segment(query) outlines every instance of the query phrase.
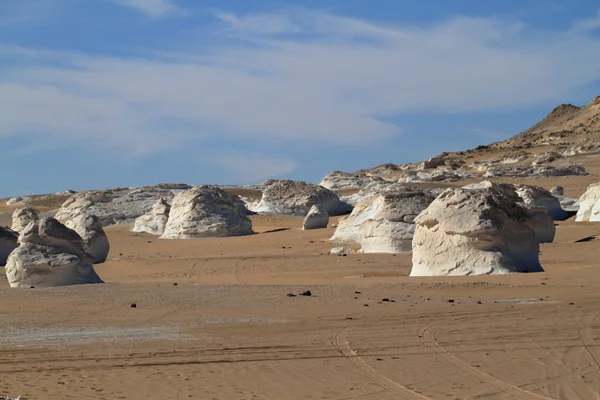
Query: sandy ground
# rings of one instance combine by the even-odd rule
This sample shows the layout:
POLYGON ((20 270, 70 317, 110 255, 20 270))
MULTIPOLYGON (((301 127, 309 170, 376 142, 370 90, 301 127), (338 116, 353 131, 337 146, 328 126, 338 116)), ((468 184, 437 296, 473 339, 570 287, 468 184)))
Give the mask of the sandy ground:
POLYGON ((299 229, 302 218, 274 216, 253 216, 256 235, 236 238, 168 241, 129 232, 127 225, 107 228, 112 247, 109 261, 95 268, 106 284, 55 288, 10 289, 5 279, 0 281, 0 395, 20 395, 27 399, 448 399, 600 399, 600 362, 599 333, 600 267, 598 261, 600 224, 559 222, 555 243, 542 246, 543 273, 505 276, 409 279, 410 254, 392 255, 351 253, 346 256, 328 255, 333 228, 304 232, 299 229), (312 296, 287 297, 310 289, 312 296))

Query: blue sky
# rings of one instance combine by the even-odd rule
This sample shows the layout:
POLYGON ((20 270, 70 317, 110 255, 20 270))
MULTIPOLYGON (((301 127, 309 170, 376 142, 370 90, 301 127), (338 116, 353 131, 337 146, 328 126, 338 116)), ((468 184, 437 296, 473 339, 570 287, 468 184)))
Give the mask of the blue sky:
POLYGON ((461 150, 510 137, 534 124, 560 103, 586 104, 600 92, 600 4, 596 1, 509 0, 505 1, 457 0, 329 0, 0 0, 0 147, 6 168, 0 187, 0 196, 171 182, 241 184, 281 177, 317 182, 331 170, 352 171, 389 162, 402 163, 418 161, 445 150, 461 150))

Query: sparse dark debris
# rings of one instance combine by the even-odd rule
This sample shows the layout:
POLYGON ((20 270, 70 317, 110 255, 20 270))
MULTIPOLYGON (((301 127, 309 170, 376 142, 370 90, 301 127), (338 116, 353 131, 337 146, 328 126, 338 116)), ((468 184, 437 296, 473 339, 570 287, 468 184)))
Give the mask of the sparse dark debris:
POLYGON ((353 293, 357 294, 361 294, 361 292, 360 291, 356 291, 353 293))
POLYGON ((290 297, 295 297, 297 296, 293 293, 288 293, 287 296, 290 297))
POLYGON ((363 304, 364 307, 368 307, 370 305, 368 304, 363 304))
POLYGON ((450 299, 449 298, 448 303, 453 303, 456 301, 454 299, 450 299))
POLYGON ((132 308, 137 308, 137 304, 135 303, 131 303, 130 306, 132 308))
POLYGON ((175 283, 172 284, 175 286, 177 286, 179 284, 175 282, 175 283))
POLYGON ((390 302, 390 299, 386 298, 384 298, 380 301, 385 302, 390 302))
POLYGON ((482 304, 482 301, 477 301, 477 304, 482 304))
POLYGON ((302 296, 312 296, 312 294, 310 290, 306 290, 308 291, 305 291, 299 294, 302 296))

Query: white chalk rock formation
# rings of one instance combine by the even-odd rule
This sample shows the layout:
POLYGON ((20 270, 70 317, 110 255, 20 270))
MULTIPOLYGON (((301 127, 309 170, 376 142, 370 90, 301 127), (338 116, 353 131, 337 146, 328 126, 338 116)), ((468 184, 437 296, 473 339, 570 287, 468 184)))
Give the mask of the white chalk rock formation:
POLYGON ((345 189, 354 188, 361 188, 367 185, 371 182, 375 180, 382 180, 381 178, 371 177, 364 175, 343 172, 341 171, 333 171, 324 177, 319 184, 319 185, 331 190, 345 189))
POLYGON ((141 216, 136 219, 132 231, 140 233, 147 233, 155 235, 163 235, 170 211, 171 206, 164 199, 160 199, 157 203, 154 204, 152 208, 148 213, 141 216))
POLYGON ((516 192, 528 208, 540 207, 545 208, 550 215, 555 220, 561 220, 567 218, 568 213, 562 209, 559 199, 554 196, 547 190, 541 187, 526 185, 516 185, 516 192))
POLYGON ((63 222, 69 221, 82 214, 96 215, 100 220, 103 226, 134 223, 135 219, 149 212, 157 201, 164 199, 168 202, 172 201, 174 196, 190 188, 188 184, 158 184, 160 185, 133 188, 122 188, 83 192, 78 193, 68 198, 54 217, 63 222))
POLYGON ((418 214, 426 208, 437 197, 437 192, 425 189, 418 189, 402 186, 398 186, 371 196, 362 198, 348 217, 340 221, 333 236, 330 240, 343 243, 357 243, 361 245, 361 252, 368 253, 394 253, 411 251, 415 225, 414 221, 418 214))
POLYGON ((519 272, 539 272, 543 270, 539 262, 539 246, 535 231, 535 220, 526 208, 514 202, 514 198, 499 190, 491 188, 476 190, 460 188, 453 188, 445 191, 424 211, 416 219, 416 227, 413 242, 413 265, 411 276, 483 275, 488 274, 503 274, 519 272))
MULTIPOLYGON (((487 181, 480 182, 464 186, 465 189, 472 190, 479 190, 492 189, 500 191, 512 198, 512 201, 526 208, 535 221, 535 233, 539 243, 550 243, 554 240, 556 229, 554 223, 554 219, 547 208, 542 205, 548 205, 555 207, 554 202, 550 201, 547 203, 542 202, 536 204, 535 199, 539 198, 545 199, 547 194, 543 191, 541 196, 536 196, 537 189, 545 190, 544 189, 525 185, 517 185, 487 181), (519 196, 523 193, 523 197, 519 196)), ((566 214, 562 209, 559 202, 559 209, 566 214)))
POLYGON ((9 199, 6 204, 9 205, 24 203, 28 203, 32 201, 32 198, 28 196, 18 196, 9 199))
POLYGON ((550 191, 551 194, 557 196, 563 196, 564 194, 564 188, 561 186, 553 186, 550 191))
POLYGON ((325 187, 304 182, 288 180, 278 180, 270 184, 263 192, 261 200, 257 207, 251 211, 264 214, 284 214, 306 216, 313 205, 322 204, 330 215, 338 215, 351 211, 351 206, 341 202, 338 195, 325 187))
POLYGON ((19 287, 38 286, 42 287, 70 285, 92 283, 102 283, 91 263, 92 257, 85 252, 82 239, 75 231, 68 228, 53 218, 44 218, 29 224, 21 234, 19 240, 20 246, 11 253, 8 259, 6 267, 6 275, 11 287, 19 287))
POLYGON ((7 227, 0 227, 0 266, 4 266, 6 263, 8 257, 14 249, 15 250, 18 246, 18 233, 12 230, 7 227))
POLYGON ((22 208, 18 208, 13 212, 12 219, 12 226, 11 228, 13 231, 20 232, 31 222, 34 222, 40 219, 39 218, 37 212, 33 208, 27 207, 22 208))
POLYGON ((192 188, 174 197, 166 226, 162 235, 161 239, 184 239, 208 237, 216 237, 237 236, 253 234, 251 221, 247 215, 245 207, 238 197, 215 186, 207 185, 201 185, 192 188))
POLYGON ((560 200, 545 189, 540 187, 527 185, 516 185, 486 181, 481 182, 464 186, 465 189, 476 189, 493 188, 504 192, 509 195, 515 195, 519 197, 521 202, 528 208, 540 207, 545 208, 550 215, 555 220, 560 220, 566 218, 568 214, 561 206, 560 200))
POLYGON ((329 222, 329 215, 324 205, 320 204, 312 206, 304 220, 303 225, 303 230, 318 229, 326 228, 329 222))
POLYGON ((72 220, 68 221, 65 225, 79 234, 83 240, 84 250, 93 257, 93 264, 103 263, 107 258, 109 253, 110 247, 108 239, 103 229, 102 224, 98 217, 86 214, 81 214, 72 220))
POLYGON ((598 222, 600 221, 600 183, 596 183, 588 186, 586 192, 580 197, 579 202, 580 207, 576 217, 576 221, 579 222, 585 221, 598 222))

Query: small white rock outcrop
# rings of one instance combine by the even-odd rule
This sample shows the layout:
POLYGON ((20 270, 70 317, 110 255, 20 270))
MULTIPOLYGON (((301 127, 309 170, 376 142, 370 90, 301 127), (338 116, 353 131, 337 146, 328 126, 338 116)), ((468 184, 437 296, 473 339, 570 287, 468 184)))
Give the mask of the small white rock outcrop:
POLYGON ((445 191, 425 210, 416 219, 416 227, 413 242, 413 266, 410 276, 434 276, 503 274, 521 272, 539 272, 543 271, 539 261, 539 246, 535 231, 535 220, 526 208, 514 202, 514 198, 500 190, 491 188, 476 190, 453 188, 445 191))
POLYGON ((160 239, 185 239, 209 237, 222 237, 248 235, 253 234, 251 221, 246 214, 247 210, 238 197, 212 185, 199 185, 179 194, 174 197, 166 226, 160 239))
POLYGON ((358 174, 348 173, 340 171, 333 171, 324 177, 319 184, 319 185, 331 190, 347 189, 352 188, 361 188, 367 185, 371 182, 375 180, 381 180, 381 178, 376 178, 358 174))
POLYGON ((411 251, 415 225, 414 220, 420 212, 427 208, 438 194, 435 190, 419 189, 398 185, 374 195, 365 197, 360 200, 348 217, 340 221, 333 236, 330 240, 342 243, 357 243, 361 245, 361 252, 368 253, 395 253, 411 251))
POLYGON ((4 266, 6 263, 8 257, 14 249, 15 250, 18 246, 18 233, 14 231, 7 227, 0 227, 0 266, 4 266))
POLYGON ((580 197, 579 202, 579 209, 575 220, 578 222, 588 221, 593 222, 600 222, 600 183, 596 183, 588 186, 586 192, 580 197))
POLYGON ((154 204, 149 212, 137 218, 132 229, 133 232, 144 233, 155 235, 163 235, 165 227, 167 223, 171 207, 165 199, 161 199, 156 203, 154 204))
POLYGON ((37 211, 32 208, 28 207, 18 208, 13 212, 12 219, 12 226, 11 228, 13 231, 20 232, 31 222, 34 222, 40 219, 38 216, 37 211))
POLYGON ((64 224, 69 228, 77 232, 81 237, 83 241, 84 250, 94 258, 93 263, 96 264, 105 262, 108 256, 110 248, 109 242, 99 218, 93 215, 82 214, 64 224))
POLYGON ((93 283, 103 283, 96 273, 91 263, 92 257, 84 251, 82 238, 73 230, 68 228, 53 218, 43 218, 40 220, 30 223, 20 236, 19 240, 20 246, 9 255, 6 267, 6 275, 11 287, 26 287, 33 286, 46 287, 93 283))
POLYGON ((32 201, 32 198, 28 196, 18 196, 9 199, 6 204, 9 205, 17 204, 24 203, 22 204, 28 203, 32 201))
POLYGON ((568 217, 568 213, 562 209, 559 199, 547 190, 540 187, 528 185, 516 185, 516 192, 528 208, 539 207, 545 208, 550 215, 555 220, 561 220, 568 217))
POLYGON ((284 214, 305 216, 313 205, 322 204, 326 209, 329 215, 338 215, 351 211, 351 206, 341 202, 339 196, 332 191, 322 186, 299 181, 285 180, 278 180, 273 182, 264 189, 260 203, 252 211, 264 214, 284 214))
POLYGON ((304 220, 303 225, 303 230, 319 229, 326 228, 329 222, 329 215, 324 205, 320 204, 312 206, 304 220))

